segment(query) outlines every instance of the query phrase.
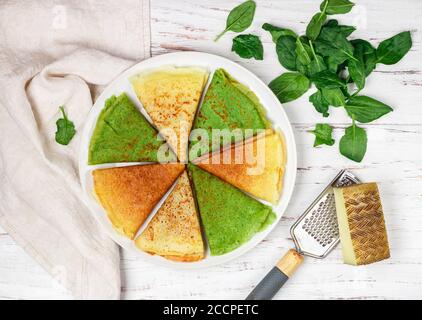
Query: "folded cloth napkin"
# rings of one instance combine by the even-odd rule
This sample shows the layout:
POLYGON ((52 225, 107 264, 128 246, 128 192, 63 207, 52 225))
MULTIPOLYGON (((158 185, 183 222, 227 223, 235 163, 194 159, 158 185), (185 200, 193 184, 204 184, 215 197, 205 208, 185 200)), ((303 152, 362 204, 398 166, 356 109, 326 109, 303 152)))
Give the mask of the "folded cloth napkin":
POLYGON ((124 0, 80 1, 34 0, 30 1, 2 1, 0 5, 0 224, 19 244, 78 299, 118 299, 120 295, 119 249, 107 236, 91 214, 83 201, 82 189, 79 182, 77 162, 82 129, 87 115, 98 92, 114 78, 136 61, 148 57, 150 48, 149 0, 124 0), (59 108, 63 104, 68 116, 74 123, 78 132, 67 147, 55 143, 56 120, 60 117, 59 108))

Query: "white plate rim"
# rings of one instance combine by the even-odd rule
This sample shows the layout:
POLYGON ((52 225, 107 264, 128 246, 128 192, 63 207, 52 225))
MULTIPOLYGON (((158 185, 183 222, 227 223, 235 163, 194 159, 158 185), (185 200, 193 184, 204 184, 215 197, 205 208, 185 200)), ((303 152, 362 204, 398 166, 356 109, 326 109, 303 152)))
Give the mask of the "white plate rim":
MULTIPOLYGON (((294 190, 297 170, 297 154, 295 140, 291 124, 280 102, 264 82, 244 67, 226 58, 214 54, 192 51, 184 51, 164 54, 144 60, 130 67, 120 74, 107 86, 96 100, 88 115, 82 134, 79 156, 79 173, 85 202, 98 223, 100 223, 110 237, 123 248, 143 257, 145 261, 159 265, 179 269, 192 269, 209 267, 228 262, 246 253, 260 243, 277 225, 287 208, 294 190), (104 101, 112 95, 124 92, 117 89, 124 84, 130 87, 128 78, 140 72, 168 65, 185 66, 201 66, 207 68, 210 72, 209 81, 216 66, 223 68, 235 78, 250 88, 260 99, 274 127, 281 129, 285 138, 287 153, 287 160, 282 193, 279 204, 273 208, 277 218, 268 228, 256 235, 240 247, 225 255, 214 257, 208 255, 202 260, 195 262, 174 262, 155 255, 148 254, 138 249, 132 240, 118 234, 112 227, 104 211, 94 198, 90 191, 91 172, 94 168, 103 167, 113 167, 123 165, 133 165, 138 163, 111 164, 94 166, 87 165, 87 160, 89 141, 99 113, 104 105, 104 101), (272 117, 276 113, 276 121, 272 117), (266 101, 272 101, 268 105, 266 101), (240 78, 239 75, 247 76, 240 78)), ((141 108, 141 112, 150 120, 133 91, 126 92, 137 106, 141 108)), ((155 209, 153 214, 146 220, 140 230, 144 229, 156 211, 155 209)), ((165 196, 156 207, 160 207, 166 196, 165 196)))

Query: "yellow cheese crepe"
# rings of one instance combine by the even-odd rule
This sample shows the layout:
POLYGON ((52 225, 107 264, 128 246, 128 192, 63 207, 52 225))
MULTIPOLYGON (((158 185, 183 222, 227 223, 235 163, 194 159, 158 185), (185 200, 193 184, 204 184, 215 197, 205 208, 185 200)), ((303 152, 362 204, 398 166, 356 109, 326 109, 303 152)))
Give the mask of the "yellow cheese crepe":
POLYGON ((114 228, 120 233, 132 239, 133 239, 141 225, 149 215, 155 206, 169 189, 184 169, 184 165, 180 164, 151 164, 147 165, 141 165, 102 169, 93 170, 94 190, 95 196, 104 208, 114 228))
POLYGON ((286 150, 283 136, 279 133, 269 130, 264 132, 255 137, 247 139, 244 143, 235 144, 218 152, 216 152, 202 156, 193 161, 199 167, 215 175, 223 180, 256 197, 273 203, 277 203, 280 197, 285 167, 286 157, 286 150))
POLYGON ((130 80, 137 95, 143 106, 162 135, 176 153, 181 162, 186 162, 187 158, 188 138, 203 89, 207 81, 208 76, 208 72, 202 68, 194 67, 167 67, 154 70, 134 76, 130 80))
POLYGON ((187 262, 200 260, 204 258, 204 246, 202 238, 199 220, 187 172, 185 171, 179 178, 176 185, 162 206, 146 228, 136 240, 136 244, 140 249, 149 253, 159 255, 171 260, 182 261, 187 262))

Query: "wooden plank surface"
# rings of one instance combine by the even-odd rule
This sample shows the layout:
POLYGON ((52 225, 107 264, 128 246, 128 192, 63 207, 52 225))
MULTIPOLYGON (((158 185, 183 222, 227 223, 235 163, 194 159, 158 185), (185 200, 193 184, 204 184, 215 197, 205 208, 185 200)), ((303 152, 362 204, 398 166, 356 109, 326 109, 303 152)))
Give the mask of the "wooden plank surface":
MULTIPOLYGON (((330 118, 322 119, 307 101, 308 95, 284 106, 293 126, 298 150, 298 173, 295 191, 285 216, 271 234, 253 250, 232 262, 202 270, 173 270, 148 264, 138 257, 123 251, 121 261, 123 298, 130 299, 148 298, 225 299, 242 299, 292 244, 289 234, 289 226, 340 169, 349 168, 364 181, 377 181, 380 187, 391 248, 391 259, 370 266, 353 267, 342 264, 340 248, 335 249, 325 260, 305 259, 305 263, 278 295, 276 299, 385 299, 422 298, 422 54, 421 29, 422 1, 373 0, 368 2, 360 0, 351 14, 337 17, 342 23, 357 25, 358 29, 353 36, 368 39, 375 45, 380 41, 404 30, 412 30, 413 47, 404 60, 393 66, 380 65, 370 77, 364 92, 393 106, 394 112, 373 123, 364 126, 368 132, 368 151, 362 164, 356 164, 340 156, 336 145, 332 147, 312 148, 313 138, 308 132, 317 121, 333 124, 335 139, 340 140, 342 129, 350 124, 342 109, 334 109, 330 118)), ((211 40, 223 29, 228 11, 240 1, 215 0, 205 1, 187 0, 181 1, 151 0, 152 56, 182 50, 194 50, 218 54, 230 58, 254 72, 267 83, 283 71, 276 58, 273 44, 268 34, 259 27, 266 21, 304 33, 307 22, 318 7, 320 1, 298 0, 259 0, 254 24, 246 31, 260 35, 264 43, 265 61, 243 60, 230 52, 232 33, 227 33, 217 44, 211 40)), ((0 299, 69 298, 69 294, 52 280, 50 276, 19 248, 0 227, 0 299)))

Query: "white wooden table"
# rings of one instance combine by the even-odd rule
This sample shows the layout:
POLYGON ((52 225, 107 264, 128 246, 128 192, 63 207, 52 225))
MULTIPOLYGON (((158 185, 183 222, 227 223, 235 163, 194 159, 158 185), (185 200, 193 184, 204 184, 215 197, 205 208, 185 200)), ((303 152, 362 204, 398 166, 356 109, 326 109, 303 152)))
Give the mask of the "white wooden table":
MULTIPOLYGON (((349 168, 364 181, 375 181, 379 183, 383 202, 391 249, 391 259, 370 266, 354 267, 343 264, 339 246, 324 260, 307 259, 303 266, 275 298, 280 299, 390 299, 422 298, 422 55, 421 30, 422 0, 376 0, 368 1, 359 0, 351 14, 336 17, 342 22, 359 26, 353 36, 368 39, 374 44, 401 31, 412 30, 413 46, 410 52, 399 64, 392 66, 380 65, 370 77, 364 92, 393 106, 395 111, 375 122, 364 126, 367 130, 369 142, 367 155, 360 165, 339 156, 337 143, 334 147, 312 148, 313 136, 307 132, 318 122, 327 122, 333 125, 335 137, 338 143, 343 128, 349 125, 349 121, 340 108, 332 111, 330 118, 324 120, 307 101, 308 95, 284 106, 294 128, 298 151, 298 172, 295 192, 284 217, 271 234, 253 250, 232 262, 204 270, 177 271, 145 263, 142 259, 123 251, 121 261, 123 298, 130 299, 148 298, 223 299, 242 299, 285 251, 293 245, 289 235, 289 226, 340 169, 349 168)), ((228 32, 217 44, 211 40, 224 28, 227 12, 240 1, 214 0, 205 1, 189 0, 181 1, 151 0, 152 55, 182 50, 193 50, 213 53, 230 58, 251 70, 267 83, 283 71, 276 58, 273 44, 268 34, 261 29, 262 23, 269 22, 304 33, 307 22, 316 11, 320 1, 298 0, 259 0, 254 24, 246 31, 260 35, 264 43, 265 61, 242 60, 230 51, 233 34, 228 32)), ((71 298, 69 294, 55 282, 0 228, 0 299, 16 299, 71 298)))

